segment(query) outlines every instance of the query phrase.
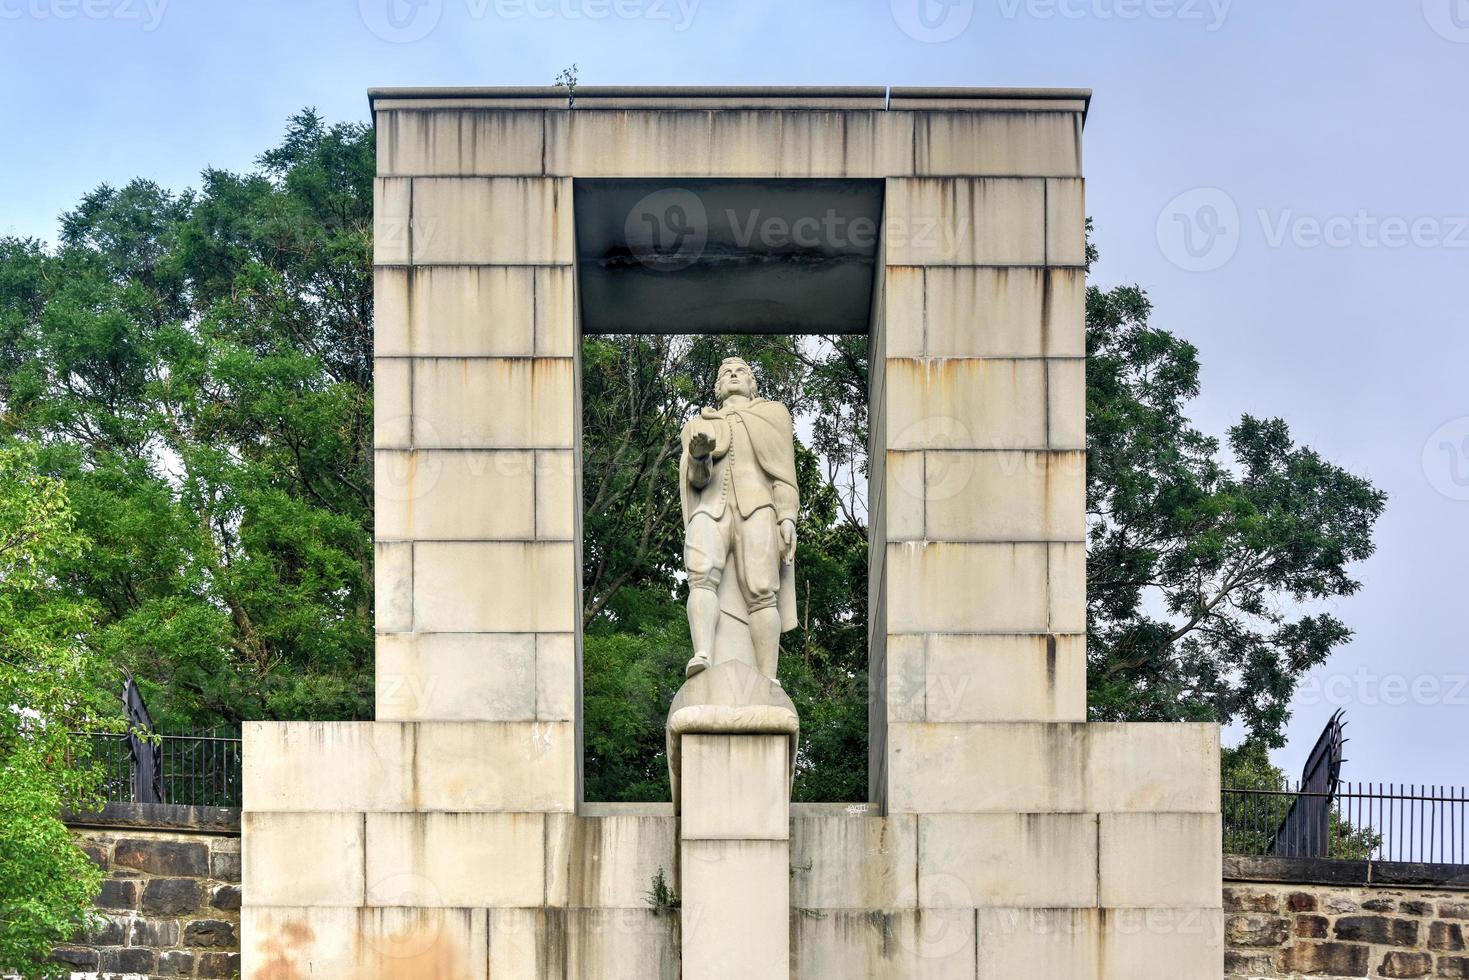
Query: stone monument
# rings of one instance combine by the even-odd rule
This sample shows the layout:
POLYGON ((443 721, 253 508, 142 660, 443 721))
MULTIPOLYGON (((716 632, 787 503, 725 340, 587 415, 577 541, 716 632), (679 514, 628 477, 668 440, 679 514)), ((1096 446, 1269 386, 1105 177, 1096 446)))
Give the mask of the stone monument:
MULTIPOLYGON (((243 980, 724 979, 1203 980, 1223 974, 1218 729, 1209 725, 1086 722, 1085 250, 1082 133, 1091 94, 1079 90, 860 88, 578 88, 574 108, 558 89, 394 89, 371 93, 378 145, 375 191, 376 720, 248 724, 244 731, 243 980), (679 785, 670 804, 589 803, 581 794, 580 353, 583 333, 630 331, 864 332, 869 339, 869 802, 790 804, 798 721, 773 675, 780 600, 766 564, 746 582, 723 567, 712 643, 708 587, 691 609, 710 665, 689 677, 669 711, 668 738, 679 785), (626 232, 674 211, 703 217, 686 261, 649 269, 626 232), (735 234, 752 219, 839 231, 797 248, 735 234)), ((725 403, 688 434, 691 510, 725 471, 744 506, 734 430, 767 423, 725 403)), ((756 500, 768 489, 779 559, 782 516, 793 512, 777 463, 762 455, 756 500)))

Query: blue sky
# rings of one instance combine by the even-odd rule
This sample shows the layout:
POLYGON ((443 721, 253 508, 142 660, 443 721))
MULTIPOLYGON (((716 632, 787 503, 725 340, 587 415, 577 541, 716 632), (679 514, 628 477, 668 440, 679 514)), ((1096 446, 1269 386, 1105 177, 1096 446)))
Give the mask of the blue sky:
POLYGON ((0 233, 54 238, 57 216, 95 184, 147 176, 175 189, 193 185, 204 166, 242 169, 278 138, 290 113, 313 105, 333 120, 366 120, 368 86, 549 84, 559 69, 576 61, 583 84, 808 84, 1088 86, 1096 91, 1085 140, 1089 206, 1102 256, 1094 283, 1139 282, 1156 300, 1156 321, 1200 347, 1205 389, 1192 414, 1204 429, 1219 434, 1243 412, 1285 417, 1298 438, 1391 493, 1361 594, 1332 606, 1358 634, 1302 691, 1282 764, 1296 770, 1330 712, 1344 706, 1351 722, 1348 779, 1469 785, 1469 311, 1469 104, 1469 0, 1337 0, 1331 4, 1257 0, 740 0, 264 0, 231 4, 198 0, 0 0, 0 132, 0 233))

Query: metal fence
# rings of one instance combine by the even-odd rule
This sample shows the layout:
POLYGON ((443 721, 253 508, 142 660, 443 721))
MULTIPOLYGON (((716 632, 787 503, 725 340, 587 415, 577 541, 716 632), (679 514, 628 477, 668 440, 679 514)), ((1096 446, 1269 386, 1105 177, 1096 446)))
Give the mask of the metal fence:
POLYGON ((1222 803, 1225 853, 1236 854, 1469 865, 1469 792, 1466 788, 1372 783, 1340 783, 1337 793, 1304 792, 1298 786, 1275 790, 1225 788, 1222 803), (1302 813, 1310 814, 1309 819, 1300 819, 1302 813))
MULTIPOLYGON (((194 732, 160 736, 159 749, 165 802, 185 805, 239 807, 241 803, 241 738, 230 730, 210 729, 194 732)), ((132 759, 126 734, 92 734, 92 760, 103 772, 102 793, 108 802, 133 802, 132 759)))

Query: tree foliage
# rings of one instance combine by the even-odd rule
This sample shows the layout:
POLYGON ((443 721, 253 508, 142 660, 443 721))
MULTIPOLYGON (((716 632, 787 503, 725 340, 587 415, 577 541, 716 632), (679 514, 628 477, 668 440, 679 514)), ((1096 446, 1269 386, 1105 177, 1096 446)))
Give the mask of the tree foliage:
POLYGON ((1186 416, 1186 403, 1200 391, 1196 347, 1149 322, 1152 306, 1142 289, 1128 285, 1108 291, 1090 288, 1087 301, 1089 698, 1092 716, 1109 720, 1243 722, 1250 736, 1269 746, 1280 746, 1291 697, 1299 678, 1352 636, 1343 621, 1317 608, 1322 601, 1352 595, 1360 586, 1350 567, 1373 554, 1372 532, 1386 499, 1372 484, 1294 443, 1284 420, 1244 417, 1227 431, 1227 457, 1219 441, 1198 431, 1186 416))
POLYGON ((92 543, 85 553, 58 559, 56 573, 99 612, 88 640, 98 652, 133 670, 162 724, 235 723, 248 718, 354 718, 371 711, 371 414, 372 276, 370 262, 373 142, 365 126, 328 127, 310 111, 293 119, 282 145, 265 153, 255 174, 206 171, 199 191, 174 195, 147 181, 96 189, 63 218, 58 248, 13 238, 0 241, 0 399, 6 436, 37 447, 42 467, 64 480, 80 526, 92 543))
POLYGON ((84 643, 97 611, 58 582, 53 570, 77 559, 88 543, 75 527, 62 483, 37 472, 32 454, 12 446, 0 449, 0 802, 0 973, 51 975, 57 967, 46 962, 53 947, 86 926, 102 873, 73 842, 60 817, 62 807, 84 807, 93 800, 98 775, 86 765, 87 739, 76 734, 122 724, 105 705, 103 691, 114 685, 105 664, 84 643))

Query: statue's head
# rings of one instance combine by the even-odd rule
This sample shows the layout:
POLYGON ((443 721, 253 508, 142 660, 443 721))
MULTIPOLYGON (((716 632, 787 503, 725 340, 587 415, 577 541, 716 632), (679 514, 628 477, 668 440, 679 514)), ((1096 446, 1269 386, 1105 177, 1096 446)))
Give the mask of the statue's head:
POLYGON ((722 404, 730 395, 741 395, 752 399, 756 397, 757 388, 752 369, 744 359, 739 357, 730 357, 723 360, 718 371, 714 392, 716 401, 722 404))

